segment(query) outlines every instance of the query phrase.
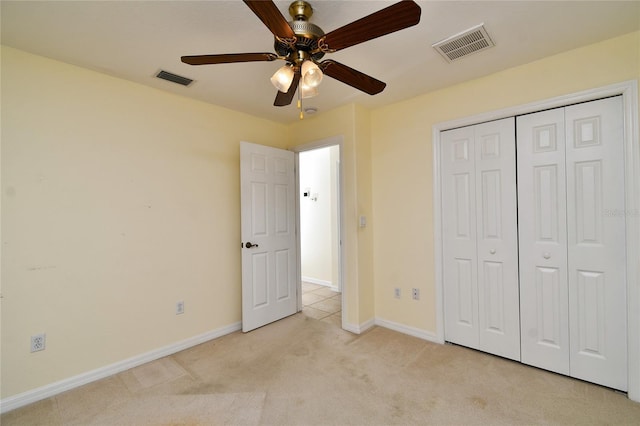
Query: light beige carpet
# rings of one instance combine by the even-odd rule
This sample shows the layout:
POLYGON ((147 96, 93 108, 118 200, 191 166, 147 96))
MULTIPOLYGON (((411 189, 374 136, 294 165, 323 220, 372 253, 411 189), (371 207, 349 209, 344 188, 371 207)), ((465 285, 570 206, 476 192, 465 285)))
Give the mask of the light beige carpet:
POLYGON ((331 324, 299 314, 246 334, 235 333, 40 402, 3 414, 1 425, 258 425, 375 425, 398 424, 412 425, 505 424, 640 424, 640 404, 628 400, 625 395, 608 389, 453 345, 438 345, 382 328, 376 328, 359 336, 343 331, 331 324))

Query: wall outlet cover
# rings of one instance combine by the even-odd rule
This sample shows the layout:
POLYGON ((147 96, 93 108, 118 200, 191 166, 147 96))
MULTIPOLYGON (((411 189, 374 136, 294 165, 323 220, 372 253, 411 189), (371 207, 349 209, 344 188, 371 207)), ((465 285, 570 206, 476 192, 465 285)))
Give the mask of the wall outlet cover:
POLYGON ((31 336, 31 353, 44 350, 46 346, 46 334, 44 333, 43 333, 31 336))

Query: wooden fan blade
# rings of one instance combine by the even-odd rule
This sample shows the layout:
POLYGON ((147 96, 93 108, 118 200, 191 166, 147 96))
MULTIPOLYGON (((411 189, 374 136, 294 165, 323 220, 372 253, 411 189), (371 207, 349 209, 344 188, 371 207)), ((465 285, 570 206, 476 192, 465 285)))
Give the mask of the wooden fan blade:
POLYGON ((318 44, 322 51, 336 51, 385 35, 416 25, 420 22, 421 8, 413 1, 409 0, 405 0, 360 19, 328 33, 324 37, 319 40, 318 44))
POLYGON ((275 36, 281 39, 295 39, 296 37, 284 16, 280 12, 272 0, 257 0, 253 1, 249 0, 244 0, 244 2, 258 17, 275 36))
POLYGON ((266 61, 272 61, 278 58, 278 56, 272 53, 241 53, 237 54, 218 54, 206 55, 184 56, 181 57, 181 62, 192 65, 204 65, 211 64, 232 63, 243 62, 266 61))
POLYGON ((301 73, 297 72, 294 74, 294 78, 291 85, 289 89, 286 93, 279 91, 278 92, 274 101, 274 106, 285 106, 290 105, 292 101, 298 86, 300 78, 300 74, 301 73))
POLYGON ((320 67, 325 75, 329 76, 342 82, 366 93, 370 95, 374 95, 383 91, 387 84, 345 65, 332 60, 325 60, 320 63, 320 67))

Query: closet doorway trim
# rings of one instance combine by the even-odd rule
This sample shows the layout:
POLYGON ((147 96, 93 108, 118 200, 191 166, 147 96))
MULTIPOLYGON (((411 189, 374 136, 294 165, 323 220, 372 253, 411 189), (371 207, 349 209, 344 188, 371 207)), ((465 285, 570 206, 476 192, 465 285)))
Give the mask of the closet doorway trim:
POLYGON ((619 83, 544 100, 435 124, 432 129, 433 169, 433 200, 436 304, 436 340, 444 344, 444 302, 442 250, 443 246, 441 207, 441 170, 440 165, 441 147, 440 132, 447 130, 520 115, 618 95, 622 95, 624 111, 624 154, 626 187, 625 192, 625 200, 626 208, 624 213, 626 221, 627 294, 628 372, 628 398, 640 403, 640 145, 638 137, 638 83, 635 79, 619 83))

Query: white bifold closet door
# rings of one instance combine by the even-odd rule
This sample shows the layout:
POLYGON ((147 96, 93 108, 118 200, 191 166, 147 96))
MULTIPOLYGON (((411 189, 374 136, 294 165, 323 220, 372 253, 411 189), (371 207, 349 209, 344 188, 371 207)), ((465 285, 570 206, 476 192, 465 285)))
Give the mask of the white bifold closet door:
POLYGON ((448 341, 516 360, 520 359, 519 301, 518 282, 516 182, 515 159, 515 118, 510 118, 442 132, 442 194, 444 281, 445 337, 448 341))
POLYGON ((518 150, 517 155, 521 317, 522 362, 621 390, 627 390, 627 327, 626 286, 623 127, 623 109, 621 96, 517 117, 518 150))
POLYGON ((567 262, 566 174, 565 151, 564 109, 560 108, 517 117, 518 141, 517 163, 518 167, 519 239, 522 354, 522 362, 569 376, 569 332, 567 262))

